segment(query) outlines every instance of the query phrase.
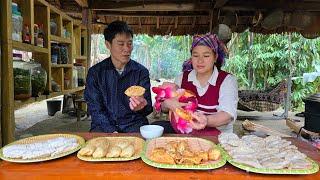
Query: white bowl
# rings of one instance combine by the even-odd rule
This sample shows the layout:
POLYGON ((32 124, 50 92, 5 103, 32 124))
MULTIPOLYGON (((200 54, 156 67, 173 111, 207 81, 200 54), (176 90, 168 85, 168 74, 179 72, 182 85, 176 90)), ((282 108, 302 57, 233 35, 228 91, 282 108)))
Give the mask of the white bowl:
POLYGON ((140 127, 140 132, 142 136, 146 139, 150 139, 155 138, 162 136, 164 129, 162 126, 156 125, 145 125, 140 127))

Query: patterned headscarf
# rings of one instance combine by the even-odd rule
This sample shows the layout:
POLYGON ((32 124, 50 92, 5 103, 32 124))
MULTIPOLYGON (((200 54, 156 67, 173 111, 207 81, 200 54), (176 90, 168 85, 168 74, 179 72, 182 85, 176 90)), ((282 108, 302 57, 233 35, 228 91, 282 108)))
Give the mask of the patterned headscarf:
POLYGON ((216 54, 218 56, 217 59, 217 64, 223 65, 225 56, 226 56, 227 50, 223 42, 219 40, 216 34, 206 33, 208 34, 202 35, 197 35, 193 36, 193 40, 191 48, 190 52, 191 51, 192 53, 193 48, 200 45, 207 46, 213 50, 216 54))

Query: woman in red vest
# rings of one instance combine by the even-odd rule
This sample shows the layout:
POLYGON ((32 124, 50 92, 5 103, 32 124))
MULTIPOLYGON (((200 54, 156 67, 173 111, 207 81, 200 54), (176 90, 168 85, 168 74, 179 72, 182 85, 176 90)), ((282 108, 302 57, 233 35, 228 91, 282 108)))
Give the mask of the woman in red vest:
MULTIPOLYGON (((224 61, 226 50, 224 44, 219 40, 215 34, 208 34, 201 36, 194 36, 191 48, 191 59, 192 69, 185 71, 175 79, 175 84, 179 87, 193 92, 196 96, 198 103, 197 111, 192 114, 193 120, 189 123, 193 130, 191 133, 195 135, 217 135, 223 132, 233 132, 233 124, 236 119, 237 114, 236 114, 238 99, 238 92, 237 79, 232 75, 220 69, 224 61)), ((172 112, 177 108, 183 107, 186 103, 180 103, 177 97, 173 98, 167 99, 161 103, 162 110, 169 110, 172 112)), ((176 113, 170 113, 170 118, 172 127, 176 133, 177 131, 175 117, 176 113)), ((168 125, 164 127, 168 129, 168 125)), ((165 131, 170 132, 170 129, 165 131)))

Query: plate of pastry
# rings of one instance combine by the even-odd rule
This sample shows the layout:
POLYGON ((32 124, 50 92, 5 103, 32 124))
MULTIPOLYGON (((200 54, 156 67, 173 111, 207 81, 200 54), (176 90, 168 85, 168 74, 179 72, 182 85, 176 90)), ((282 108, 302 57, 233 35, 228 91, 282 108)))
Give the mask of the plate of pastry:
POLYGON ((139 158, 143 148, 144 140, 140 138, 136 137, 98 137, 90 140, 86 142, 85 146, 78 152, 77 157, 82 160, 85 161, 99 162, 100 161, 127 161, 137 159, 139 158))
POLYGON ((278 136, 270 136, 263 138, 253 135, 246 135, 239 138, 236 134, 230 133, 221 133, 218 138, 220 143, 224 150, 223 152, 228 162, 238 168, 251 172, 266 174, 312 174, 318 172, 319 168, 318 164, 308 157, 303 153, 298 150, 298 148, 289 141, 278 136))
POLYGON ((144 147, 141 157, 143 161, 147 164, 158 168, 173 169, 195 169, 202 170, 213 169, 221 167, 226 163, 225 159, 222 155, 221 148, 210 141, 205 139, 192 137, 161 137, 153 139, 147 141, 144 147))
POLYGON ((14 142, 7 145, 0 149, 0 158, 6 161, 21 163, 25 163, 38 162, 50 160, 66 156, 73 153, 77 151, 84 145, 85 141, 82 137, 76 135, 68 134, 50 134, 46 135, 41 135, 18 140, 14 142))

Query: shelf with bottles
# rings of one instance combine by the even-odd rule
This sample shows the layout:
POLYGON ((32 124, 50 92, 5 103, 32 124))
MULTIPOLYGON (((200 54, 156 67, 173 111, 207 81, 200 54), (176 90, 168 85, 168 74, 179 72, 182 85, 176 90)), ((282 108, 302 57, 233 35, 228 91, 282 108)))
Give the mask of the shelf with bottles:
POLYGON ((30 98, 34 98, 42 96, 48 92, 47 85, 47 81, 49 73, 46 69, 47 60, 41 58, 45 54, 32 54, 27 52, 17 51, 13 51, 13 62, 14 96, 14 100, 26 101, 30 98))
POLYGON ((36 46, 29 44, 24 43, 17 41, 12 41, 13 50, 14 49, 23 51, 34 52, 43 53, 47 53, 49 52, 48 48, 44 48, 37 46, 36 46))
POLYGON ((48 3, 38 0, 34 0, 34 8, 33 15, 34 19, 33 32, 34 30, 33 39, 34 45, 37 46, 47 48, 49 47, 49 40, 48 36, 50 31, 50 19, 48 3))
POLYGON ((72 52, 71 47, 73 47, 69 44, 65 44, 61 43, 51 42, 51 61, 52 67, 55 67, 56 65, 61 66, 65 66, 72 65, 72 52))
POLYGON ((50 34, 51 38, 53 36, 61 37, 62 27, 62 18, 60 14, 54 11, 53 12, 51 6, 50 9, 50 34))
POLYGON ((33 35, 33 18, 32 14, 33 8, 33 0, 12 0, 12 40, 18 41, 19 42, 23 42, 29 44, 33 44, 32 33, 33 35))
POLYGON ((45 42, 48 42, 47 36, 47 32, 45 32, 49 29, 44 26, 48 24, 47 18, 38 19, 39 16, 45 17, 46 13, 48 9, 48 3, 44 2, 41 0, 12 0, 12 38, 13 48, 19 50, 33 52, 48 53, 48 44, 45 42), (41 39, 44 41, 43 45, 39 44, 41 46, 37 46, 39 40, 41 43, 41 39), (35 38, 38 32, 40 32, 40 38, 35 38), (37 24, 36 29, 36 34, 35 31, 35 24, 37 24))

